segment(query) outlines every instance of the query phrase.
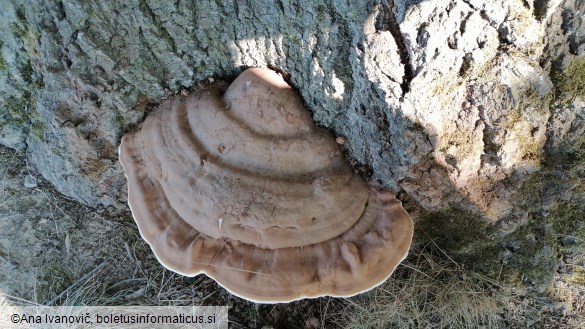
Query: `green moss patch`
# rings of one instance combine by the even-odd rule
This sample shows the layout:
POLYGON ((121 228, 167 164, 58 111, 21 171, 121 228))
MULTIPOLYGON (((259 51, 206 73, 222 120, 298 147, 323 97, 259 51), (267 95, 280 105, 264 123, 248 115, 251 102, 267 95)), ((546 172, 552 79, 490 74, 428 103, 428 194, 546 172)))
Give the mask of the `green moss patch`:
POLYGON ((504 281, 517 285, 533 286, 540 290, 546 289, 553 281, 557 268, 563 264, 564 257, 575 244, 582 245, 585 240, 585 205, 576 198, 569 200, 559 199, 556 195, 562 195, 566 183, 565 179, 573 180, 571 171, 564 171, 558 173, 545 162, 544 170, 535 174, 525 181, 517 196, 519 209, 524 211, 526 218, 525 223, 519 227, 511 234, 504 238, 503 243, 506 250, 502 275, 504 281))
POLYGON ((28 83, 32 83, 33 81, 33 74, 34 72, 30 58, 23 66, 21 69, 21 73, 24 80, 28 83))
POLYGON ((558 96, 566 99, 571 100, 577 97, 585 98, 585 56, 583 56, 572 60, 562 72, 553 72, 553 81, 555 84, 558 96))
POLYGON ((435 247, 437 251, 446 253, 457 262, 461 263, 474 270, 491 276, 496 274, 495 270, 499 262, 500 246, 490 237, 493 230, 486 221, 469 211, 456 206, 452 206, 436 211, 423 213, 415 228, 415 244, 421 244, 431 248, 435 247))
POLYGON ((528 223, 515 231, 511 236, 507 237, 506 247, 514 254, 507 261, 507 265, 504 269, 505 277, 513 281, 519 280, 526 283, 541 286, 551 282, 556 268, 561 262, 561 258, 565 251, 563 240, 567 237, 575 236, 579 240, 583 241, 581 236, 585 231, 581 228, 585 217, 585 206, 564 201, 556 204, 550 211, 548 215, 542 215, 532 214, 528 223))
POLYGON ((7 112, 9 122, 18 126, 23 124, 26 120, 26 109, 28 102, 26 97, 22 97, 18 98, 19 97, 9 96, 5 101, 5 108, 7 112))
POLYGON ((8 68, 7 63, 5 59, 1 53, 0 54, 0 70, 7 70, 8 68))
POLYGON ((49 300, 70 286, 76 280, 76 274, 71 272, 68 266, 64 266, 63 262, 55 259, 45 265, 41 268, 41 272, 37 298, 42 301, 49 300))
POLYGON ((44 140, 45 126, 41 117, 37 110, 36 103, 36 97, 26 90, 21 97, 10 96, 5 100, 4 107, 6 111, 8 123, 19 127, 29 128, 29 135, 38 140, 44 140))
POLYGON ((485 232, 487 229, 487 225, 470 212, 456 206, 452 206, 438 211, 424 213, 421 217, 421 222, 417 224, 416 230, 417 236, 422 242, 431 240, 442 249, 448 252, 459 252, 480 239, 485 238, 485 232))

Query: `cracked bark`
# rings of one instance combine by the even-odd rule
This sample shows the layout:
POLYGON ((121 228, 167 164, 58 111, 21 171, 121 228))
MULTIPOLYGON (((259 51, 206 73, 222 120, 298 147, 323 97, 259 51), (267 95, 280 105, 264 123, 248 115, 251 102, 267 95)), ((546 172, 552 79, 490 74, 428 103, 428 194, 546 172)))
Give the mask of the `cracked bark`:
POLYGON ((380 31, 389 31, 392 35, 398 47, 401 62, 404 66, 404 73, 401 85, 402 95, 403 96, 410 91, 410 85, 414 76, 413 67, 410 60, 410 56, 407 48, 397 20, 397 13, 396 15, 394 0, 386 0, 382 1, 382 9, 376 19, 376 29, 380 31))
MULTIPOLYGON (((433 208, 442 202, 463 201, 442 167, 445 155, 451 162, 457 145, 448 139, 453 137, 448 130, 457 127, 458 113, 466 86, 479 76, 496 70, 505 71, 504 63, 516 60, 515 54, 505 52, 495 29, 503 24, 508 6, 517 6, 503 1, 486 3, 482 8, 473 8, 474 1, 453 0, 446 2, 386 0, 377 3, 355 2, 276 1, 268 3, 249 0, 232 4, 221 2, 158 2, 147 0, 131 2, 100 2, 72 1, 38 3, 30 1, 0 0, 3 10, 2 55, 11 52, 8 73, 0 73, 0 107, 15 99, 29 107, 21 110, 30 118, 23 129, 20 121, 9 122, 25 141, 30 162, 63 193, 89 205, 103 204, 124 207, 124 178, 117 163, 116 149, 122 134, 138 124, 152 106, 168 95, 199 84, 210 77, 230 80, 248 66, 270 67, 283 73, 301 95, 317 123, 344 137, 348 157, 370 178, 377 180, 383 187, 397 191, 406 190, 422 207, 433 208), (422 178, 441 171, 429 180, 422 178), (436 5, 430 10, 416 10, 436 5), (62 122, 76 122, 73 127, 62 122)), ((564 8, 559 16, 561 31, 575 29, 580 18, 564 8)), ((486 96, 498 90, 496 84, 473 96, 484 101, 486 118, 496 103, 486 96)), ((563 32, 569 40, 568 53, 579 53, 582 39, 575 31, 563 32)), ((544 6, 534 3, 513 10, 530 13, 518 17, 525 19, 544 6)), ((515 29, 533 24, 527 21, 508 27, 512 36, 523 37, 515 29)), ((545 52, 565 51, 551 43, 545 52)), ((477 150, 479 141, 473 140, 467 145, 470 150, 477 150)), ((511 87, 518 94, 522 84, 514 82, 511 87)), ((542 67, 546 68, 551 62, 543 56, 542 67)), ((466 161, 481 155, 470 152, 466 161)), ((0 113, 1 121, 13 117, 0 113)), ((510 37, 510 48, 517 41, 510 37)), ((499 109, 505 115, 510 109, 499 109)))

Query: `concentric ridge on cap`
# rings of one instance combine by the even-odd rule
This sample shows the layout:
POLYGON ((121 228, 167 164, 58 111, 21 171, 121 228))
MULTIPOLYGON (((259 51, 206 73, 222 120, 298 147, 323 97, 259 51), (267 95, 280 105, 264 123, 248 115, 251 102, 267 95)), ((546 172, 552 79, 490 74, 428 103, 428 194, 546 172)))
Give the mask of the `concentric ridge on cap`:
POLYGON ((279 75, 268 69, 251 68, 245 71, 227 88, 222 82, 167 101, 147 117, 137 130, 123 137, 119 156, 128 180, 130 207, 143 237, 151 246, 160 262, 166 267, 184 275, 205 273, 234 294, 258 302, 282 302, 325 295, 349 296, 369 289, 385 280, 406 255, 412 239, 412 221, 393 194, 370 187, 346 165, 338 145, 327 131, 315 126, 298 96, 279 75))

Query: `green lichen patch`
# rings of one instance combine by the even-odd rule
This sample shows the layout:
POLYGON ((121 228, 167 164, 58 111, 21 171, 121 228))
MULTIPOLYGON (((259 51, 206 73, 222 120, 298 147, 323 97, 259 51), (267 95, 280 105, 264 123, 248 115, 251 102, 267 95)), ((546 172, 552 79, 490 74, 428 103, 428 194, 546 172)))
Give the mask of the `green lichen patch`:
POLYGON ((0 71, 3 71, 8 69, 8 66, 6 61, 3 55, 0 52, 0 71))
POLYGON ((45 126, 41 117, 37 109, 37 104, 36 97, 26 90, 20 97, 11 96, 5 99, 4 105, 5 115, 5 119, 7 119, 7 123, 16 126, 27 129, 30 135, 37 140, 44 140, 45 126))
POLYGON ((22 45, 21 50, 23 51, 21 55, 16 57, 16 61, 14 64, 17 68, 23 80, 29 84, 36 82, 37 86, 44 83, 42 80, 38 81, 38 77, 35 77, 35 63, 34 58, 37 58, 39 54, 38 48, 38 44, 40 36, 40 31, 34 28, 31 24, 27 22, 24 7, 18 6, 16 10, 18 20, 14 21, 9 24, 9 29, 12 34, 22 41, 22 45))
POLYGON ((526 138, 520 138, 519 152, 522 154, 522 159, 527 160, 539 160, 541 156, 542 150, 542 142, 526 138))
POLYGON ((441 106, 443 108, 449 107, 454 101, 458 90, 464 86, 464 80, 455 73, 451 71, 445 74, 438 74, 432 83, 431 92, 431 96, 438 98, 441 106))
POLYGON ((30 58, 22 67, 20 71, 21 71, 22 79, 28 83, 32 83, 33 81, 33 76, 34 72, 32 64, 30 60, 30 58))
POLYGON ((43 123, 41 122, 35 122, 31 124, 29 132, 29 135, 37 141, 44 141, 45 139, 45 127, 43 123))
POLYGON ((576 58, 571 61, 562 72, 554 71, 552 73, 553 82, 556 86, 557 96, 565 100, 569 101, 577 97, 585 98, 585 56, 576 58))
POLYGON ((508 113, 506 117, 505 118, 506 120, 504 126, 505 130, 509 130, 513 129, 516 124, 520 121, 522 117, 522 113, 521 109, 517 107, 508 113))
POLYGON ((440 136, 439 143, 439 150, 444 153, 449 154, 456 154, 460 158, 464 158, 470 155, 475 151, 473 143, 475 138, 472 131, 468 130, 460 130, 459 129, 455 130, 446 132, 440 136))
POLYGON ((125 126, 126 126, 126 121, 124 117, 120 111, 116 109, 115 112, 114 119, 115 125, 116 123, 116 128, 120 129, 125 126))
POLYGON ((40 75, 35 81, 35 85, 40 89, 44 88, 45 86, 44 79, 42 75, 40 75))
POLYGON ((5 70, 9 69, 8 68, 7 62, 4 57, 2 53, 2 48, 4 44, 2 40, 0 40, 0 71, 5 70))
POLYGON ((5 101, 4 106, 7 116, 8 122, 18 126, 26 122, 26 110, 28 102, 26 97, 19 97, 9 96, 5 101))

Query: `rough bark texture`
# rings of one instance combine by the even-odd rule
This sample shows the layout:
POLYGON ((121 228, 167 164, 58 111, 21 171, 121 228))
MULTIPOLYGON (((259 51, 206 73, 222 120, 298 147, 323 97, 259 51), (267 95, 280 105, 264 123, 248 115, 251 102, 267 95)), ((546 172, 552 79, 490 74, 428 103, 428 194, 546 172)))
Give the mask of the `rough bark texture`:
MULTIPOLYGON (((230 79, 249 66, 271 67, 282 72, 299 91, 317 123, 344 137, 348 156, 388 189, 398 192, 426 211, 434 211, 456 204, 495 223, 500 231, 508 234, 527 222, 525 208, 520 207, 518 195, 525 192, 526 181, 542 170, 544 155, 566 153, 567 145, 578 145, 573 158, 583 162, 585 99, 585 17, 585 2, 580 0, 492 1, 467 0, 297 1, 187 1, 163 2, 146 0, 113 2, 77 1, 52 2, 0 0, 0 143, 11 148, 26 149, 29 162, 62 193, 85 204, 126 207, 125 180, 117 160, 117 149, 121 136, 144 118, 145 112, 169 94, 189 88, 210 77, 230 79)), ((583 195, 565 187, 564 199, 572 200, 583 195)), ((543 249, 544 257, 552 253, 543 249)))
POLYGON ((545 2, 499 1, 487 4, 475 1, 291 2, 179 2, 164 4, 152 1, 126 1, 119 3, 79 2, 2 2, 2 69, 1 73, 2 145, 26 150, 32 163, 63 193, 89 205, 118 204, 123 201, 124 179, 116 159, 119 140, 124 131, 142 120, 147 103, 156 103, 168 93, 193 86, 207 77, 231 77, 247 66, 269 66, 286 73, 313 112, 315 121, 346 138, 348 155, 371 170, 372 176, 390 190, 404 190, 425 209, 433 209, 453 201, 476 207, 489 217, 498 220, 511 211, 510 197, 528 173, 537 170, 547 131, 558 127, 549 124, 552 87, 549 72, 553 61, 566 62, 583 51, 582 17, 572 13, 581 2, 568 0, 562 3, 545 2))

